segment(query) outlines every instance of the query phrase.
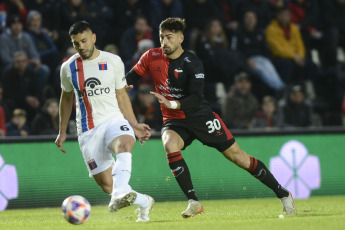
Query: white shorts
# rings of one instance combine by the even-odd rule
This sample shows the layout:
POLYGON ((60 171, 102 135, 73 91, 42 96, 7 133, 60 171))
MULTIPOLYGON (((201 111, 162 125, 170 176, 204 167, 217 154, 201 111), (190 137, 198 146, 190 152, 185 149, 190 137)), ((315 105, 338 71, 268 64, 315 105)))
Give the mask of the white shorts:
POLYGON ((130 125, 127 120, 123 119, 119 119, 113 120, 113 119, 102 123, 96 127, 79 135, 78 138, 79 145, 86 165, 89 172, 90 177, 104 171, 115 164, 115 161, 113 156, 114 152, 109 148, 110 144, 116 137, 124 135, 131 135, 135 140, 135 135, 133 129, 130 125))

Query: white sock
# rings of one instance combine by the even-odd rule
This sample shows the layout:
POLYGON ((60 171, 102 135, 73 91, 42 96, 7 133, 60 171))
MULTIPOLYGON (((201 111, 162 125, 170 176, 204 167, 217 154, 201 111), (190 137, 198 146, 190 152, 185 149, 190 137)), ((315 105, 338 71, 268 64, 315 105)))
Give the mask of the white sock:
POLYGON ((117 197, 120 195, 128 193, 132 190, 131 186, 129 185, 129 181, 131 176, 132 154, 129 152, 124 152, 116 155, 116 162, 114 166, 112 171, 113 181, 113 188, 112 197, 117 197))
POLYGON ((147 207, 149 205, 149 201, 147 196, 143 194, 139 193, 135 191, 137 193, 137 197, 133 204, 136 205, 137 205, 143 208, 147 207))

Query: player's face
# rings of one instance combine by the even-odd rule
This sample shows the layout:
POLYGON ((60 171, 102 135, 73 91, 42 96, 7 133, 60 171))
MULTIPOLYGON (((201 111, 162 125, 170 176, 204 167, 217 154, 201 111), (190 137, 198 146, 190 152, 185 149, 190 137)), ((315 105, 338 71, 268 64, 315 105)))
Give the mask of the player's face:
POLYGON ((183 42, 183 35, 181 32, 177 32, 175 33, 171 31, 167 30, 163 30, 165 31, 160 31, 160 41, 163 52, 168 56, 173 54, 175 51, 181 47, 181 43, 183 42))
POLYGON ((96 35, 94 34, 89 30, 88 30, 71 36, 71 37, 73 45, 76 50, 82 58, 83 60, 87 60, 92 56, 94 52, 96 39, 96 35))

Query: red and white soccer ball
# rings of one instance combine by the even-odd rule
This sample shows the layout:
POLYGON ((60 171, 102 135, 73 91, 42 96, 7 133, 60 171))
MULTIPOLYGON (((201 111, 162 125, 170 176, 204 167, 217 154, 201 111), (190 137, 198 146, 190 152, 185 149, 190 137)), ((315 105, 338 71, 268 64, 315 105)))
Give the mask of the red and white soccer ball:
POLYGON ((78 195, 74 195, 65 199, 62 204, 62 212, 63 216, 69 223, 74 224, 81 224, 85 222, 88 218, 89 217, 91 212, 91 208, 90 203, 83 197, 78 195))

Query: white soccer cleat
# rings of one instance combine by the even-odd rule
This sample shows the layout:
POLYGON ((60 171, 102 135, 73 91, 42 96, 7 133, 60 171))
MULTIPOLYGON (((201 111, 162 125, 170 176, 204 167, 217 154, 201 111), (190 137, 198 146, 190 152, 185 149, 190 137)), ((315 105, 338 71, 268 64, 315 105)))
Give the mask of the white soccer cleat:
POLYGON ((118 211, 122 208, 127 207, 131 205, 132 205, 135 200, 137 196, 137 193, 133 191, 132 191, 128 193, 116 198, 112 198, 109 204, 108 209, 109 211, 114 213, 118 211))
POLYGON ((291 193, 289 193, 289 196, 281 198, 280 199, 283 206, 283 212, 287 215, 295 215, 297 212, 295 207, 293 198, 291 193))
POLYGON ((139 209, 139 213, 138 218, 136 221, 137 222, 148 222, 150 220, 149 215, 149 214, 152 209, 155 202, 153 198, 151 196, 147 195, 145 196, 147 196, 149 205, 146 207, 145 208, 141 207, 137 208, 139 209))
POLYGON ((182 212, 182 217, 185 218, 189 218, 201 213, 202 211, 203 213, 204 209, 202 205, 199 201, 196 201, 191 199, 187 202, 189 202, 188 206, 186 210, 182 212))

